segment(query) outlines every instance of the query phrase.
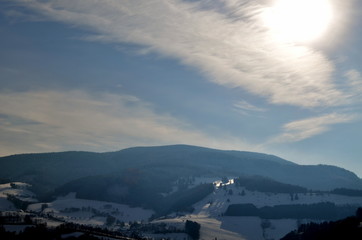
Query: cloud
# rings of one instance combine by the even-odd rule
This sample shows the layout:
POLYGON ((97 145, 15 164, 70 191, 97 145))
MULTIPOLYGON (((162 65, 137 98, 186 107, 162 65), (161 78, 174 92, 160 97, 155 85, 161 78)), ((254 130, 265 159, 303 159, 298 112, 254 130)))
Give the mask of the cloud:
POLYGON ((288 143, 301 141, 323 133, 329 131, 331 126, 336 124, 349 123, 357 119, 357 115, 352 115, 332 113, 332 114, 323 115, 323 116, 309 118, 291 122, 284 125, 282 134, 276 137, 269 141, 269 143, 288 143))
POLYGON ((239 109, 250 111, 262 112, 266 111, 266 109, 257 107, 258 106, 253 105, 248 102, 243 100, 244 101, 240 101, 235 104, 234 103, 234 107, 238 108, 239 109))
POLYGON ((49 19, 62 22, 88 30, 91 34, 85 38, 95 41, 136 44, 143 47, 144 52, 154 52, 167 57, 178 59, 181 63, 195 67, 215 83, 232 88, 240 87, 256 95, 264 97, 270 102, 276 104, 286 104, 309 108, 321 106, 332 106, 345 103, 343 93, 339 91, 332 80, 332 75, 335 69, 334 65, 322 53, 306 47, 276 42, 270 34, 261 23, 260 16, 266 6, 264 0, 254 1, 243 0, 237 1, 230 1, 222 0, 217 2, 205 0, 197 1, 165 0, 77 0, 55 0, 51 1, 31 0, 17 0, 17 2, 49 19))
POLYGON ((344 76, 346 77, 348 85, 351 88, 349 92, 353 94, 351 95, 354 97, 361 97, 362 93, 362 74, 358 71, 354 69, 348 70, 350 71, 345 72, 344 76))
POLYGON ((65 92, 57 91, 3 92, 0 96, 1 107, 0 112, 0 155, 28 152, 42 152, 72 150, 109 151, 137 145, 159 145, 177 143, 184 143, 211 147, 235 149, 248 148, 247 144, 238 139, 228 136, 212 136, 192 127, 187 123, 166 114, 159 114, 152 110, 152 105, 148 104, 133 96, 125 95, 118 95, 105 93, 101 94, 91 94, 78 90, 65 92))
POLYGON ((24 13, 24 12, 16 10, 10 10, 8 11, 4 11, 3 13, 7 18, 8 19, 12 22, 21 21, 28 21, 35 22, 43 21, 47 20, 39 16, 37 16, 33 14, 24 13))
POLYGON ((352 69, 350 70, 345 73, 345 77, 347 77, 348 81, 349 79, 351 85, 354 86, 361 86, 362 84, 362 76, 360 72, 354 69, 352 69))
POLYGON ((263 112, 267 111, 267 109, 261 108, 254 105, 244 100, 240 101, 238 101, 238 102, 234 104, 234 109, 240 113, 244 115, 250 115, 250 112, 263 112))

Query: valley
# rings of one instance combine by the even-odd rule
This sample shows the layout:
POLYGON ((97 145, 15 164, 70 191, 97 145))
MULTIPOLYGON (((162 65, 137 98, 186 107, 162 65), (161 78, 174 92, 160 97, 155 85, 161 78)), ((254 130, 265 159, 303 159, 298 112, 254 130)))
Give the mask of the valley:
MULTIPOLYGON (((23 168, 15 168, 15 162, 6 162, 0 176, 3 180, 0 186, 0 210, 5 231, 23 231, 28 226, 45 225, 55 231, 65 228, 70 237, 80 237, 90 233, 97 238, 106 236, 116 239, 196 239, 213 240, 218 239, 273 240, 280 239, 304 224, 334 221, 352 216, 362 205, 361 179, 346 170, 331 166, 300 166, 274 156, 256 153, 225 151, 178 145, 162 147, 129 149, 114 153, 104 153, 102 158, 99 154, 74 152, 15 156, 10 157, 16 162, 24 162, 23 168), (323 188, 308 188, 309 184, 295 184, 300 177, 296 172, 314 168, 321 170, 319 177, 312 173, 308 180, 323 188), (285 172, 283 176, 273 177, 281 169, 295 169, 291 172, 285 172), (267 174, 257 168, 258 165, 267 166, 272 170, 267 174), (325 184, 326 179, 338 184, 334 187, 330 184, 325 184), (63 171, 57 171, 55 175, 49 174, 56 171, 55 166, 63 171), (280 179, 293 179, 293 181, 280 181, 280 179), (96 167, 103 161, 103 167, 96 167), (349 189, 348 182, 354 182, 349 189)), ((6 160, 0 158, 0 165, 6 160)))
MULTIPOLYGON (((53 202, 30 203, 25 212, 35 214, 42 219, 49 227, 57 227, 64 223, 72 223, 94 227, 100 227, 129 234, 133 231, 137 231, 139 235, 153 239, 183 239, 188 236, 183 232, 185 221, 190 220, 200 224, 200 239, 248 239, 252 240, 279 239, 303 223, 324 221, 328 218, 312 219, 266 219, 255 216, 229 216, 225 215, 229 207, 236 204, 251 204, 258 208, 285 205, 308 205, 320 203, 330 203, 336 206, 352 206, 351 215, 362 203, 362 196, 356 197, 337 195, 325 192, 294 193, 275 193, 251 191, 234 183, 234 178, 222 183, 221 179, 203 178, 195 178, 195 185, 214 180, 212 183, 215 187, 214 191, 203 199, 192 205, 194 212, 172 212, 166 216, 150 220, 155 211, 121 204, 76 198, 76 193, 70 193, 65 196, 60 196, 53 202), (148 225, 153 225, 150 232, 139 233, 138 229, 148 225), (156 229, 159 224, 164 225, 162 234, 155 234, 152 229, 156 229), (138 226, 133 226, 136 222, 138 226)), ((15 184, 24 187, 11 192, 10 183, 0 185, 0 191, 2 212, 16 211, 15 207, 4 197, 9 193, 16 197, 35 196, 25 188, 26 184, 22 183, 15 184)), ((22 198, 23 201, 31 200, 35 202, 35 199, 22 198)), ((192 184, 189 188, 196 187, 192 184)), ((345 218, 351 213, 346 213, 345 218)))

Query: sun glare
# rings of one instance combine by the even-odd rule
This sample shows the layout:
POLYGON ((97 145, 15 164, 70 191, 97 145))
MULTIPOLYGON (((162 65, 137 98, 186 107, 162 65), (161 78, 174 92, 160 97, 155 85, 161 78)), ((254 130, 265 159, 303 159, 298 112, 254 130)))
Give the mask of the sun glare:
POLYGON ((333 15, 332 7, 329 0, 276 0, 275 4, 265 12, 264 19, 267 25, 270 29, 275 37, 276 37, 280 40, 290 42, 311 42, 321 37, 326 31, 331 22, 333 15))

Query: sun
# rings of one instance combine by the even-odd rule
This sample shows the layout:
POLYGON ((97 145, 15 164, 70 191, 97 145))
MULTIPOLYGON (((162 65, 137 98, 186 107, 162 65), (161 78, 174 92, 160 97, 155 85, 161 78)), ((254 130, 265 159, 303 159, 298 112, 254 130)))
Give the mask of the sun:
POLYGON ((330 25, 333 18, 333 12, 331 4, 329 0, 276 0, 273 6, 267 9, 264 15, 265 24, 270 29, 274 36, 283 41, 292 42, 311 42, 316 40, 324 34, 330 25))

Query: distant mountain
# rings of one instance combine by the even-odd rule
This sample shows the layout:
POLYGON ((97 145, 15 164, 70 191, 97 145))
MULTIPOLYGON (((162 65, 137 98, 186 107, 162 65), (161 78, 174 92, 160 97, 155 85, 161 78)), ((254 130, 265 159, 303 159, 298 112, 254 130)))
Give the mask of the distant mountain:
POLYGON ((281 182, 297 185, 310 189, 329 190, 337 188, 362 189, 362 180, 353 173, 339 167, 323 165, 299 165, 272 155, 251 152, 235 151, 228 151, 185 145, 173 145, 171 146, 149 147, 140 147, 130 148, 115 152, 100 153, 84 152, 69 152, 14 155, 0 158, 0 178, 10 179, 14 181, 22 181, 34 184, 39 192, 46 192, 69 182, 86 177, 108 175, 120 176, 125 173, 136 171, 146 180, 145 176, 162 176, 162 181, 174 181, 181 177, 202 176, 249 176, 258 175, 274 179, 281 182))

